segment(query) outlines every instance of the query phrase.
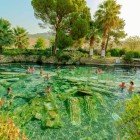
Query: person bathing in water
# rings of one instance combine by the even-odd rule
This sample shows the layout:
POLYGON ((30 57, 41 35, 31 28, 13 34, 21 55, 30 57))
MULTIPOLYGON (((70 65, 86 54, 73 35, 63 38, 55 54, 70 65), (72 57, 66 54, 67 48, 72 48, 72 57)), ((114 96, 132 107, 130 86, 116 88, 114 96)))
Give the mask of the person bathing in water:
POLYGON ((125 82, 122 82, 119 86, 121 90, 122 94, 123 93, 125 88, 126 88, 125 82))
POLYGON ((40 74, 41 76, 44 75, 44 71, 42 67, 40 67, 40 74))
POLYGON ((31 67, 29 66, 26 73, 31 74, 33 74, 35 72, 35 68, 33 67, 31 67))
POLYGON ((47 95, 51 93, 51 86, 48 86, 45 90, 45 92, 47 95))
POLYGON ((30 68, 30 72, 32 75, 35 71, 35 68, 33 67, 30 68))
POLYGON ((29 74, 31 69, 30 66, 29 66, 26 72, 27 73, 29 74))
POLYGON ((50 75, 47 73, 44 78, 46 78, 43 80, 49 80, 50 79, 50 75))
POLYGON ((50 79, 50 75, 49 74, 44 72, 43 68, 41 66, 40 70, 40 74, 43 78, 44 76, 44 80, 49 80, 50 79))
POLYGON ((7 88, 7 93, 8 95, 11 94, 12 90, 12 88, 10 87, 7 88))
POLYGON ((134 91, 134 83, 135 82, 131 81, 128 89, 129 94, 132 94, 134 91))
POLYGON ((99 67, 96 71, 97 74, 103 74, 103 70, 100 68, 99 67))

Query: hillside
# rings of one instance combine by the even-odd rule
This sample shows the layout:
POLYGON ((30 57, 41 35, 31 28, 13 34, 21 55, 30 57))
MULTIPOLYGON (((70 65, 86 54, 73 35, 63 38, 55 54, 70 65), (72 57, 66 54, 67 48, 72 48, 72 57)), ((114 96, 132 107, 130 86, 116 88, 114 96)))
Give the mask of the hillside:
POLYGON ((42 37, 46 39, 46 46, 49 46, 50 44, 50 39, 54 36, 52 32, 48 32, 46 33, 41 33, 33 34, 29 34, 29 40, 30 46, 34 46, 36 42, 37 38, 42 37))
POLYGON ((41 33, 33 34, 29 34, 29 38, 35 38, 42 37, 46 39, 49 39, 55 35, 51 32, 46 32, 48 33, 41 33))

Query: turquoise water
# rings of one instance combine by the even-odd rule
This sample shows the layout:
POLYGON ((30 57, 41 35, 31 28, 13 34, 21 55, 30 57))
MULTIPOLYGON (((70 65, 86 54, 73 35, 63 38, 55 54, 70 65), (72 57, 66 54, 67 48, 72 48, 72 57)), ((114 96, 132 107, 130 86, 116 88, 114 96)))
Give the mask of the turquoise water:
POLYGON ((111 67, 102 67, 104 73, 99 75, 96 74, 97 67, 81 67, 67 66, 63 67, 57 66, 43 66, 44 74, 42 77, 40 74, 40 66, 34 64, 35 70, 35 74, 26 74, 26 71, 29 65, 11 64, 13 65, 0 65, 0 98, 4 99, 5 103, 1 109, 1 114, 10 116, 14 121, 17 126, 23 131, 30 140, 115 140, 118 134, 117 129, 115 125, 115 120, 119 119, 118 112, 116 105, 121 102, 128 98, 128 94, 127 89, 122 93, 121 93, 118 85, 123 81, 127 83, 127 88, 130 81, 134 81, 135 85, 135 92, 139 91, 140 75, 140 70, 135 68, 128 69, 111 67), (10 96, 7 93, 7 88, 11 87, 12 91, 10 96), (49 86, 51 89, 50 95, 46 90, 49 86), (54 113, 52 118, 49 113, 54 113), (49 79, 45 78, 48 73, 49 79), (49 96, 51 95, 51 99, 49 96))

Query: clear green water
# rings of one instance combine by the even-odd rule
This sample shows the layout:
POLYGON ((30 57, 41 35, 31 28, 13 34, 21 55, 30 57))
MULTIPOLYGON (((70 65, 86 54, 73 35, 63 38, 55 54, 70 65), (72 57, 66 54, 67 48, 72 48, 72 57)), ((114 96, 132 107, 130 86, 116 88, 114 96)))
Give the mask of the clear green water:
POLYGON ((36 70, 34 74, 26 74, 26 70, 29 65, 0 65, 0 97, 6 101, 4 105, 1 109, 1 114, 8 115, 12 118, 16 124, 27 136, 31 140, 116 140, 118 134, 115 122, 119 117, 117 114, 116 105, 120 102, 124 100, 128 97, 127 91, 121 93, 118 84, 123 81, 129 84, 130 81, 133 80, 135 84, 135 91, 139 91, 140 75, 140 70, 132 68, 133 69, 124 69, 120 68, 108 67, 103 68, 104 73, 98 76, 95 72, 98 67, 75 67, 71 66, 63 67, 47 66, 43 66, 44 72, 49 74, 52 77, 48 80, 44 79, 40 74, 40 66, 36 65, 34 66, 36 70), (48 105, 51 105, 56 116, 53 116, 50 120, 48 105), (49 95, 45 93, 45 89, 49 86, 51 87, 51 100, 49 95), (7 88, 12 87, 12 95, 9 96, 7 93, 7 88), (51 121, 53 125, 47 125, 51 121), (84 90, 85 94, 82 94, 84 90))

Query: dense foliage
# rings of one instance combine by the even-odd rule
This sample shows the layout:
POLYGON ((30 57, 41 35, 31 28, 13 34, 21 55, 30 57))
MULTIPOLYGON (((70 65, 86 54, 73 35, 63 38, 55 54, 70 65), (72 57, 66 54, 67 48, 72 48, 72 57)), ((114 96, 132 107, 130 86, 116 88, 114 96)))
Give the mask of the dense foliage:
MULTIPOLYGON (((42 20, 44 24, 50 24, 53 28, 55 32, 55 42, 53 48, 53 53, 56 54, 56 52, 58 45, 58 41, 60 33, 60 30, 64 30, 63 35, 64 36, 66 40, 70 40, 65 36, 73 36, 75 40, 76 39, 82 38, 86 33, 87 32, 86 28, 82 28, 80 27, 85 27, 85 26, 90 18, 90 14, 89 9, 86 4, 86 1, 84 0, 43 0, 44 1, 36 0, 32 0, 32 2, 31 2, 34 9, 35 15, 38 18, 42 20), (79 29, 80 28, 80 31, 79 29)), ((62 45, 63 45, 62 43, 61 47, 62 49, 62 45)), ((69 43, 68 44, 69 46, 69 43)))
POLYGON ((120 133, 124 138, 124 139, 131 140, 138 140, 140 137, 140 96, 138 95, 134 95, 132 98, 126 101, 125 100, 124 107, 125 111, 121 113, 121 119, 122 120, 118 121, 118 128, 119 126, 118 130, 120 133))
POLYGON ((29 43, 28 33, 27 32, 24 28, 20 27, 16 27, 15 29, 14 27, 14 42, 15 46, 16 46, 21 49, 28 47, 29 43))
POLYGON ((11 24, 9 23, 10 22, 2 18, 0 18, 0 53, 2 53, 2 47, 4 46, 8 46, 12 45, 14 41, 13 30, 12 31, 11 24))
POLYGON ((24 140, 28 140, 26 136, 22 133, 21 133, 19 128, 16 127, 14 122, 10 117, 9 119, 6 115, 4 116, 0 116, 0 139, 3 140, 17 140, 19 139, 24 140))
MULTIPOLYGON (((106 50, 106 43, 108 36, 109 35, 111 31, 116 29, 122 25, 123 20, 119 17, 120 13, 121 6, 114 0, 107 0, 105 1, 101 4, 100 5, 98 9, 95 14, 95 19, 98 23, 99 27, 100 25, 102 29, 102 41, 101 45, 102 51, 105 50, 106 50)), ((100 54, 103 56, 106 54, 100 54)))
POLYGON ((130 37, 126 39, 122 42, 122 47, 130 51, 139 51, 140 49, 140 37, 136 36, 132 36, 134 37, 130 37))
POLYGON ((121 56, 126 54, 126 50, 125 49, 113 48, 115 49, 111 49, 107 52, 110 52, 111 56, 117 57, 121 57, 121 56))
POLYGON ((34 48, 36 49, 45 49, 46 47, 45 39, 40 37, 37 39, 35 46, 34 44, 34 48))

